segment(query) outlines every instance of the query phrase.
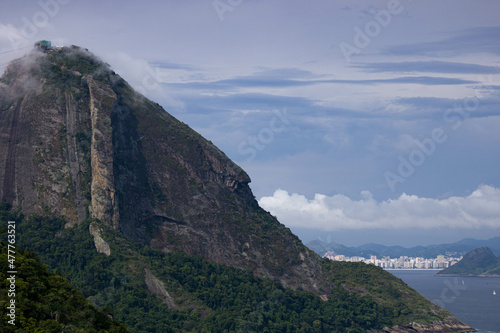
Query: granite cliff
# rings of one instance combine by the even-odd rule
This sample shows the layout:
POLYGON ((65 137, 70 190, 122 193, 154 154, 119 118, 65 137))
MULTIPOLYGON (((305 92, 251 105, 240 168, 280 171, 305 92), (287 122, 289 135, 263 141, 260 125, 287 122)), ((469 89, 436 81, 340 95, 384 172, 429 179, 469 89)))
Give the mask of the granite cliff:
POLYGON ((211 143, 164 111, 160 106, 139 95, 123 80, 85 51, 76 47, 69 49, 58 49, 49 54, 35 52, 7 67, 3 82, 11 88, 4 95, 0 128, 3 137, 0 143, 0 150, 8 156, 0 162, 0 197, 26 214, 50 212, 67 218, 68 226, 75 225, 89 217, 97 218, 113 229, 121 231, 128 239, 167 251, 181 250, 191 254, 201 254, 210 260, 242 268, 250 268, 260 275, 280 280, 286 286, 318 292, 323 287, 320 279, 321 271, 315 255, 274 218, 260 209, 249 187, 250 177, 211 143), (98 75, 87 75, 92 72, 99 71, 98 75), (269 239, 273 239, 273 246, 269 246, 269 239))

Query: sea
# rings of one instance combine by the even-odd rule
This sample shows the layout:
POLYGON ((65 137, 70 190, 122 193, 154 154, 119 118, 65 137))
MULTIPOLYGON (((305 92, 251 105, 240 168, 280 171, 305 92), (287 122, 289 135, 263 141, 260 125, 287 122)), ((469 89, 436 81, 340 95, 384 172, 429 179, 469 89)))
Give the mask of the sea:
POLYGON ((431 301, 447 310, 460 320, 473 328, 482 333, 500 333, 500 278, 462 277, 449 277, 435 276, 438 270, 387 270, 431 301))

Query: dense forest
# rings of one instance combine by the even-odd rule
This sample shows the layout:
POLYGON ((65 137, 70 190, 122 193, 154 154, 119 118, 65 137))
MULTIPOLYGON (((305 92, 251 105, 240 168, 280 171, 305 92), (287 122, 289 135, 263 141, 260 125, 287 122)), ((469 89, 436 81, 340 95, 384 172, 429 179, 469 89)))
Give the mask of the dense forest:
MULTIPOLYGON (((386 283, 402 283, 398 280, 387 282, 385 274, 373 275, 374 269, 364 264, 337 263, 333 265, 326 265, 335 271, 336 286, 325 301, 307 291, 286 289, 277 281, 255 277, 252 272, 210 262, 199 256, 190 256, 181 252, 165 253, 140 245, 130 243, 114 231, 105 228, 105 238, 109 240, 113 255, 107 256, 96 251, 92 236, 89 232, 90 219, 73 228, 64 228, 65 220, 56 217, 26 216, 11 211, 8 205, 2 204, 1 211, 3 229, 8 220, 15 220, 18 236, 18 246, 31 249, 19 255, 20 279, 34 279, 41 282, 29 284, 33 290, 22 292, 19 298, 26 296, 24 305, 20 305, 19 315, 25 323, 39 327, 46 325, 66 325, 89 313, 91 305, 82 298, 86 298, 101 310, 93 314, 96 319, 99 314, 108 313, 117 321, 128 325, 131 331, 138 332, 154 331, 175 332, 364 332, 368 329, 395 325, 394 316, 409 320, 405 315, 412 312, 402 299, 413 295, 385 295, 385 289, 394 294, 394 288, 379 288, 386 283), (61 291, 61 285, 70 288, 68 281, 49 273, 45 267, 37 263, 35 251, 53 273, 57 273, 69 279, 73 285, 84 294, 72 290, 75 296, 59 295, 64 299, 81 298, 79 308, 72 309, 68 317, 60 316, 57 323, 51 316, 51 308, 58 305, 43 305, 54 296, 43 295, 41 291, 51 293, 51 288, 39 287, 44 283, 61 291), (176 302, 173 308, 159 297, 149 291, 145 281, 146 268, 165 283, 165 287, 176 302), (365 285, 368 279, 375 290, 366 290, 379 296, 377 302, 370 296, 355 291, 357 283, 365 285), (395 298, 400 298, 401 302, 383 302, 395 298)), ((110 325, 106 330, 112 331, 122 328, 110 325)))
MULTIPOLYGON (((10 262, 15 269, 16 274, 8 274, 6 269, 0 270, 0 278, 2 282, 0 290, 0 332, 45 332, 129 332, 125 326, 110 319, 114 314, 110 307, 104 307, 98 311, 85 297, 81 292, 75 289, 67 279, 59 275, 49 272, 46 266, 41 263, 36 253, 32 250, 9 247, 12 251, 8 252, 8 243, 3 241, 0 244, 0 260, 3 268, 7 268, 10 262), (6 279, 15 276, 14 280, 6 279), (11 306, 11 299, 15 302, 11 306)), ((2 239, 7 233, 7 228, 3 228, 4 221, 15 220, 3 208, 1 212, 2 224, 2 239)))

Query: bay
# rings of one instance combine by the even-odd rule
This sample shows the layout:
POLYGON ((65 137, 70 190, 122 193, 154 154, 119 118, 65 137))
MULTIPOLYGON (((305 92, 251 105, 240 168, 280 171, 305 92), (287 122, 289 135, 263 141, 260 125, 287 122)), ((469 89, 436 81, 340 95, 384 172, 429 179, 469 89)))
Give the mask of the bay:
POLYGON ((500 333, 500 278, 460 277, 445 277, 435 276, 437 270, 387 270, 400 279, 428 299, 442 307, 454 315, 460 320, 482 333, 500 333), (496 291, 497 296, 492 293, 496 291))

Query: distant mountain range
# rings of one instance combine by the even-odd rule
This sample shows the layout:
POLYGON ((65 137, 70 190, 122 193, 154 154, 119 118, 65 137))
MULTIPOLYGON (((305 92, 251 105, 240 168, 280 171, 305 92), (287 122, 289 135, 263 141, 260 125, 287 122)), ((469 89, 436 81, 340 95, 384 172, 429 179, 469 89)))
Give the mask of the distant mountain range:
POLYGON ((489 247, 481 247, 468 252, 458 263, 439 272, 437 275, 454 276, 471 276, 492 277, 496 277, 500 276, 500 257, 495 256, 489 247))
POLYGON ((332 251, 339 255, 354 256, 358 256, 368 258, 373 255, 379 257, 388 256, 394 258, 402 256, 430 258, 434 258, 439 255, 451 254, 456 255, 463 255, 475 249, 482 247, 489 247, 495 255, 500 256, 500 237, 496 237, 486 240, 479 240, 471 238, 464 239, 455 243, 424 246, 419 246, 407 248, 400 246, 388 246, 372 243, 362 245, 355 247, 348 247, 335 242, 329 243, 319 240, 313 240, 305 245, 322 256, 327 252, 332 251))

